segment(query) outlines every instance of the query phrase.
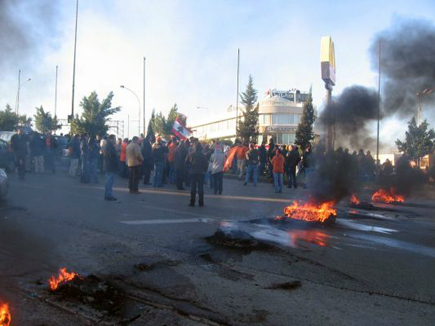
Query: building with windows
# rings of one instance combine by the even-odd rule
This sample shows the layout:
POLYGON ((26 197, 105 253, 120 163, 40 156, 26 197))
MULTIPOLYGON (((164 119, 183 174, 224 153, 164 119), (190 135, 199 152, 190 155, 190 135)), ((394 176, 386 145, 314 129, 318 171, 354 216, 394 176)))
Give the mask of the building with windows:
MULTIPOLYGON (((267 141, 272 137, 277 144, 290 144, 294 143, 295 139, 296 130, 302 116, 303 104, 307 99, 309 95, 308 93, 302 93, 298 90, 294 89, 286 91, 274 90, 267 91, 265 97, 259 103, 259 133, 258 141, 260 144, 263 139, 267 141)), ((231 105, 226 110, 223 114, 213 118, 205 117, 200 121, 195 122, 188 127, 192 130, 194 136, 200 139, 228 139, 234 141, 236 137, 236 107, 231 105)), ((239 105, 239 118, 242 117, 243 106, 239 105)))

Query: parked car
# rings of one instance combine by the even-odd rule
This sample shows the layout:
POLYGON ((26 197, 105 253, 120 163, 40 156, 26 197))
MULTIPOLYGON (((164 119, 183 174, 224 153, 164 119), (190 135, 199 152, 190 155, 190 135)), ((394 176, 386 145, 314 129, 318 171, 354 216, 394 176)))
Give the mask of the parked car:
POLYGON ((13 135, 17 133, 14 131, 0 131, 0 140, 2 140, 8 143, 10 143, 10 141, 13 135))
POLYGON ((15 158, 13 153, 10 149, 9 143, 1 139, 0 140, 0 168, 2 168, 6 169, 6 171, 11 173, 15 171, 16 165, 15 158))
POLYGON ((0 169, 0 199, 4 199, 7 195, 9 190, 9 181, 8 177, 6 173, 3 169, 0 169))

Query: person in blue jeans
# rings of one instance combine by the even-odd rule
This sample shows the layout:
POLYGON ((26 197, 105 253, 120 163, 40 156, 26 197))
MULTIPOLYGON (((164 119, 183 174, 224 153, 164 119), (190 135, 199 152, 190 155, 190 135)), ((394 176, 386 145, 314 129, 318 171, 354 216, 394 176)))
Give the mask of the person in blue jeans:
POLYGON ((251 175, 253 176, 253 181, 255 188, 257 185, 258 173, 259 155, 259 151, 255 148, 255 144, 251 143, 249 146, 249 150, 245 153, 246 159, 247 169, 244 186, 245 184, 245 187, 248 183, 251 175))
POLYGON ((284 164, 285 160, 278 148, 275 152, 275 155, 272 160, 273 170, 274 183, 275 189, 275 193, 282 193, 283 183, 284 164))
POLYGON ((89 165, 90 175, 93 180, 94 184, 99 182, 98 177, 97 166, 98 168, 98 161, 100 153, 100 147, 97 141, 94 136, 92 136, 89 141, 89 165))
POLYGON ((152 151, 152 156, 154 163, 155 168, 154 173, 154 178, 153 187, 162 187, 162 178, 165 161, 166 148, 163 146, 161 137, 157 137, 156 142, 153 146, 152 151))
POLYGON ((103 155, 105 170, 105 188, 104 199, 108 201, 114 201, 118 200, 113 196, 113 189, 114 179, 115 173, 117 173, 119 168, 118 159, 115 147, 116 139, 116 135, 110 135, 108 138, 107 143, 104 150, 103 155))

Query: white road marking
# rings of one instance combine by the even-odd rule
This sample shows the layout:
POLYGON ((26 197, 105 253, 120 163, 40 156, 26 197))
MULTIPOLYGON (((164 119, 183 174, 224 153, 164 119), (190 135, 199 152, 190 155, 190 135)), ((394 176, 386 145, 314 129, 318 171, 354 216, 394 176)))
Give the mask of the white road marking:
POLYGON ((196 218, 194 219, 165 219, 145 220, 125 221, 118 221, 121 223, 129 225, 143 225, 162 224, 167 224, 188 223, 210 223, 214 220, 206 218, 196 218))

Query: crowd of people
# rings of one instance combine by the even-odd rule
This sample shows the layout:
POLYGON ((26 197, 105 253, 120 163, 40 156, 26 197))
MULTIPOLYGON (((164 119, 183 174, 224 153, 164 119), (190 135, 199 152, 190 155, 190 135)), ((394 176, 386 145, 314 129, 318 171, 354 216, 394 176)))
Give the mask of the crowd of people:
MULTIPOLYGON (((128 187, 131 194, 139 194, 139 183, 159 188, 166 184, 172 184, 179 190, 190 188, 190 206, 195 206, 197 194, 199 207, 204 205, 204 185, 209 185, 216 195, 221 195, 223 191, 224 172, 232 173, 246 186, 252 181, 253 187, 257 186, 259 176, 263 176, 273 184, 276 193, 281 193, 285 184, 289 188, 297 188, 299 177, 307 178, 315 169, 319 162, 325 161, 327 154, 317 151, 314 155, 310 145, 303 151, 295 145, 276 145, 272 138, 268 144, 264 141, 259 146, 254 143, 246 143, 236 140, 234 145, 215 140, 205 143, 193 137, 183 140, 173 137, 167 142, 159 136, 150 139, 143 136, 123 139, 116 139, 115 135, 105 136, 91 136, 86 133, 72 137, 68 145, 69 167, 68 173, 72 177, 79 176, 82 183, 99 183, 99 173, 105 173, 105 200, 116 201, 112 191, 115 175, 128 179, 128 187)), ((11 138, 11 147, 14 152, 20 178, 24 180, 25 172, 31 170, 37 173, 43 173, 48 170, 55 174, 54 154, 58 146, 55 139, 50 133, 44 134, 35 133, 29 136, 20 131, 11 138)), ((394 173, 393 165, 388 159, 381 165, 377 164, 369 151, 365 153, 362 149, 351 154, 345 149, 340 148, 335 151, 338 157, 347 157, 358 180, 362 182, 370 182, 376 180, 384 180, 394 173)), ((306 181, 301 184, 306 188, 306 181)))
POLYGON ((25 172, 45 173, 46 169, 54 173, 56 172, 55 158, 57 151, 58 144, 54 136, 49 132, 43 134, 35 132, 30 135, 25 134, 23 129, 20 128, 11 138, 10 147, 14 153, 15 160, 20 180, 25 180, 25 172))
MULTIPOLYGON (((256 188, 259 175, 268 176, 273 182, 276 193, 281 193, 285 180, 288 188, 298 188, 297 175, 305 175, 310 172, 310 163, 311 147, 300 154, 298 146, 277 146, 272 139, 268 145, 264 142, 259 146, 253 143, 248 144, 238 141, 233 145, 215 140, 206 143, 192 137, 183 141, 173 137, 167 142, 157 135, 154 141, 142 136, 130 139, 117 139, 112 135, 108 137, 92 137, 85 134, 73 136, 69 145, 69 155, 71 159, 69 171, 69 175, 73 177, 80 175, 80 181, 84 183, 98 182, 98 170, 107 172, 109 165, 111 175, 106 177, 106 183, 113 184, 113 178, 116 173, 122 178, 129 178, 128 186, 131 194, 138 194, 140 180, 145 185, 162 188, 164 184, 172 184, 179 190, 190 188, 191 195, 189 205, 194 207, 197 194, 199 207, 204 205, 204 185, 209 185, 216 195, 221 195, 223 191, 224 172, 228 170, 243 180, 246 187, 251 179, 256 188), (110 142, 110 151, 106 149, 110 142), (153 179, 150 178, 153 171, 153 179)), ((105 200, 116 200, 111 190, 106 190, 105 200)))

